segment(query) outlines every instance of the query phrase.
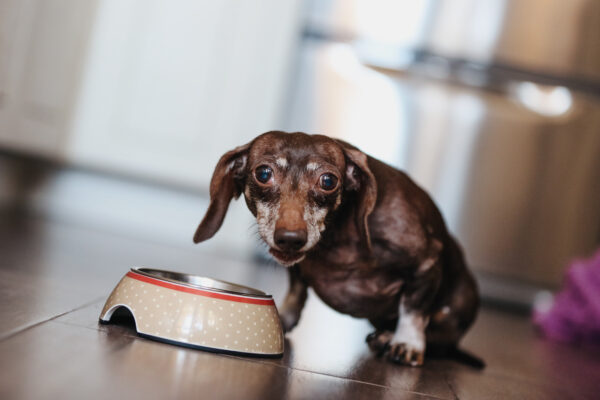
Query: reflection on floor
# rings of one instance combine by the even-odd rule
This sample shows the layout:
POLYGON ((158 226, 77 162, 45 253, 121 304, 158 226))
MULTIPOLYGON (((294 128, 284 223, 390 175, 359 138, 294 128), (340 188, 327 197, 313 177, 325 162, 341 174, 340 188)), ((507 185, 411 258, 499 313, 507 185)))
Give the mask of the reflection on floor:
POLYGON ((260 399, 303 398, 307 399, 402 398, 482 399, 486 398, 595 399, 600 389, 600 351, 550 343, 535 336, 527 317, 486 308, 463 343, 466 349, 484 358, 489 366, 481 372, 446 360, 431 360, 422 368, 409 368, 390 364, 373 356, 363 341, 370 329, 366 322, 337 314, 323 305, 312 292, 299 327, 287 337, 284 358, 266 359, 228 356, 181 348, 137 337, 129 325, 98 325, 98 316, 107 294, 131 265, 145 265, 198 273, 260 288, 273 294, 277 303, 282 300, 287 284, 285 270, 272 264, 263 265, 238 257, 234 258, 193 246, 190 241, 177 246, 172 243, 139 239, 96 228, 4 210, 0 217, 0 398, 227 398, 260 399))

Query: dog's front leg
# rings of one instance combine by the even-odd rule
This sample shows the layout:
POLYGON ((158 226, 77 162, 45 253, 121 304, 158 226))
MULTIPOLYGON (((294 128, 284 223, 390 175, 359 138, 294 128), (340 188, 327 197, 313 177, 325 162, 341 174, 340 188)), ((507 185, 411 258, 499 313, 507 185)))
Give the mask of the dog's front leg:
POLYGON ((279 313, 283 328, 285 332, 289 332, 296 326, 298 322, 307 297, 307 285, 300 275, 299 267, 296 265, 288 268, 289 282, 289 289, 279 313))
POLYGON ((414 278, 406 283, 399 303, 398 320, 395 331, 377 331, 366 337, 370 347, 380 354, 385 354, 391 361, 407 365, 418 366, 423 365, 426 345, 425 331, 429 321, 429 313, 441 280, 441 270, 438 265, 430 263, 428 271, 420 270, 414 278))
POLYGON ((434 299, 439 287, 441 279, 441 270, 438 265, 433 265, 426 271, 420 270, 412 281, 407 284, 400 300, 399 307, 399 317, 396 328, 389 344, 387 355, 390 360, 403 364, 415 366, 423 365, 424 360, 426 341, 425 331, 429 322, 429 313, 434 299))

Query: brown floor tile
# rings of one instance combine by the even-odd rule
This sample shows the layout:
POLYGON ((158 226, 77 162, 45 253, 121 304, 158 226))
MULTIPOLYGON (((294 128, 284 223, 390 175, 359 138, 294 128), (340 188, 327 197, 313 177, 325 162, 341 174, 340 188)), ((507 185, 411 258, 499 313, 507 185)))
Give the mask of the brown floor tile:
MULTIPOLYGON (((437 370, 428 368, 410 368, 390 364, 373 356, 362 339, 354 342, 355 336, 329 342, 327 338, 322 336, 318 330, 312 335, 305 335, 306 330, 299 329, 286 340, 285 356, 281 359, 255 359, 255 361, 287 367, 303 371, 317 372, 321 374, 359 381, 408 391, 421 393, 441 398, 453 398, 452 393, 441 372, 437 370), (313 336, 322 337, 321 346, 327 346, 326 351, 314 345, 313 336)), ((104 302, 102 301, 57 318, 56 322, 106 331, 113 328, 109 325, 98 324, 98 318, 104 302)), ((338 337, 342 335, 345 329, 343 322, 345 317, 337 315, 332 322, 335 326, 334 332, 338 337)), ((127 329, 120 329, 121 334, 135 336, 134 326, 127 329)), ((322 307, 319 303, 308 306, 310 311, 314 307, 322 307)), ((328 313, 328 309, 322 310, 328 313)))
POLYGON ((391 364, 375 356, 369 349, 365 341, 366 337, 373 329, 367 321, 342 315, 330 309, 319 300, 311 291, 299 325, 287 335, 288 347, 283 360, 275 361, 294 368, 322 373, 422 393, 442 398, 452 398, 453 396, 440 371, 430 365, 424 368, 414 368, 391 364))
POLYGON ((600 391, 600 348, 596 348, 558 343, 540 337, 535 331, 528 316, 517 316, 497 310, 486 310, 480 314, 477 322, 464 341, 464 345, 476 353, 483 355, 487 363, 485 373, 502 379, 507 378, 544 386, 571 393, 577 393, 582 398, 587 395, 590 399, 597 398, 600 391))
POLYGON ((100 298, 97 294, 71 287, 57 280, 35 276, 17 271, 0 270, 0 315, 2 319, 0 326, 0 340, 21 330, 87 304, 100 298))
MULTIPOLYGON (((593 354, 585 354, 579 349, 547 342, 533 334, 527 318, 485 309, 473 330, 465 340, 467 348, 484 358, 489 366, 481 372, 449 360, 429 360, 424 368, 411 368, 394 365, 373 356, 364 343, 364 334, 370 331, 368 324, 332 312, 318 301, 313 299, 309 302, 301 324, 287 337, 285 354, 282 359, 252 359, 252 361, 345 379, 448 399, 461 398, 522 398, 540 399, 565 398, 593 399, 599 387, 598 372, 598 362, 593 354), (502 339, 506 334, 502 327, 506 328, 519 338, 520 345, 502 339), (565 364, 559 367, 548 361, 548 355, 558 357, 565 364), (492 345, 488 340, 492 340, 505 346, 492 345), (538 361, 526 360, 539 357, 538 361), (518 354, 513 353, 512 348, 516 348, 518 354), (560 352, 554 351, 558 345, 560 352)), ((110 330, 114 334, 135 337, 134 328, 100 325, 96 322, 104 301, 99 302, 60 317, 56 322, 106 331, 110 330)))
POLYGON ((110 327, 101 331, 52 322, 47 322, 0 343, 0 398, 12 399, 47 398, 132 398, 157 399, 178 398, 261 399, 330 399, 334 398, 353 399, 375 398, 386 399, 416 399, 428 397, 417 394, 278 366, 239 358, 186 349, 125 335, 120 327, 110 327))
POLYGON ((105 298, 131 265, 144 265, 198 273, 261 288, 272 293, 279 303, 287 287, 285 269, 202 253, 192 245, 177 247, 133 239, 33 218, 6 220, 0 215, 0 353, 0 398, 105 398, 143 395, 152 398, 199 395, 227 398, 417 398, 421 394, 443 399, 528 398, 537 399, 558 398, 595 399, 600 391, 600 351, 554 343, 539 338, 532 329, 529 318, 485 308, 462 344, 465 348, 485 359, 488 368, 480 372, 448 360, 429 360, 424 368, 410 368, 390 364, 373 356, 363 340, 372 329, 367 322, 341 315, 329 309, 311 292, 299 326, 287 336, 284 359, 252 359, 219 355, 167 345, 138 338, 129 327, 98 325, 98 317, 105 298), (52 322, 31 326, 53 318, 52 322))
POLYGON ((508 399, 531 400, 583 400, 587 398, 594 399, 590 397, 585 397, 582 393, 577 390, 573 391, 568 388, 555 385, 532 382, 482 373, 483 374, 466 373, 463 371, 452 371, 447 379, 457 397, 462 400, 475 399, 496 399, 501 400, 508 399))
MULTIPOLYGON (((299 370, 312 372, 394 388, 421 393, 441 398, 452 399, 453 395, 439 368, 412 368, 390 364, 373 356, 364 342, 360 327, 361 322, 335 313, 316 301, 311 301, 307 306, 306 321, 286 339, 285 353, 283 359, 257 359, 265 363, 288 367, 299 370), (311 322, 311 317, 316 319, 318 313, 324 314, 331 324, 327 331, 311 322), (315 336, 321 339, 315 342, 315 336), (353 326, 354 331, 347 329, 353 326)), ((103 305, 102 301, 60 317, 57 322, 102 330, 110 329, 107 325, 98 324, 98 317, 103 305)), ((123 334, 135 336, 134 328, 123 330, 123 334)), ((369 332, 367 326, 365 332, 369 332)))
POLYGON ((284 295, 286 278, 284 270, 251 262, 224 258, 202 253, 190 243, 189 247, 177 247, 146 242, 36 218, 8 216, 0 213, 0 315, 4 322, 0 326, 0 338, 42 321, 47 320, 108 295, 119 280, 132 266, 146 266, 190 272, 237 282, 250 286, 259 287, 279 298, 284 295))

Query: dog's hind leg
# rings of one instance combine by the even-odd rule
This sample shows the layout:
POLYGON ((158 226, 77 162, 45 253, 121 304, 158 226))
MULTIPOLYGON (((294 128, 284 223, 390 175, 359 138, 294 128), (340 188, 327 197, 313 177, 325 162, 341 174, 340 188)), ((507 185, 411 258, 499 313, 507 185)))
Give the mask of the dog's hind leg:
POLYGON ((479 306, 479 296, 476 283, 473 277, 466 267, 464 257, 460 248, 452 238, 444 250, 445 274, 444 278, 445 284, 443 290, 439 295, 431 314, 431 318, 427 334, 427 341, 436 347, 449 346, 456 346, 461 338, 475 320, 479 306))
POLYGON ((455 241, 451 240, 445 250, 445 260, 447 264, 445 281, 446 285, 444 292, 440 295, 432 312, 429 324, 426 331, 427 343, 427 356, 450 358, 480 368, 484 366, 483 361, 459 349, 459 341, 475 320, 479 306, 479 296, 476 283, 473 277, 466 267, 464 257, 460 248, 455 241))

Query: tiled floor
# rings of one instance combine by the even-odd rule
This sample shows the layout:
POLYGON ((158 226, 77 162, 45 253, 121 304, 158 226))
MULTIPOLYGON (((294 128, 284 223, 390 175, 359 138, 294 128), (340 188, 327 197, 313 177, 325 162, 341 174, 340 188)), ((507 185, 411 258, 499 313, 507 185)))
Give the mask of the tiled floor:
POLYGON ((596 399, 600 392, 600 350, 555 344, 536 337, 527 317, 485 308, 463 343, 466 349, 484 358, 488 366, 481 372, 447 360, 431 360, 422 368, 409 368, 390 364, 373 356, 363 341, 370 329, 367 323, 337 314, 326 307, 311 293, 299 327, 287 336, 283 359, 265 359, 228 356, 181 348, 137 337, 130 326, 98 325, 99 312, 107 295, 130 266, 139 265, 176 269, 220 278, 260 288, 273 294, 277 302, 283 298, 287 283, 284 269, 273 265, 263 265, 237 258, 218 257, 190 244, 175 245, 141 240, 93 229, 4 211, 0 215, 0 399, 39 398, 145 398, 330 399, 376 398, 509 399, 596 399))

